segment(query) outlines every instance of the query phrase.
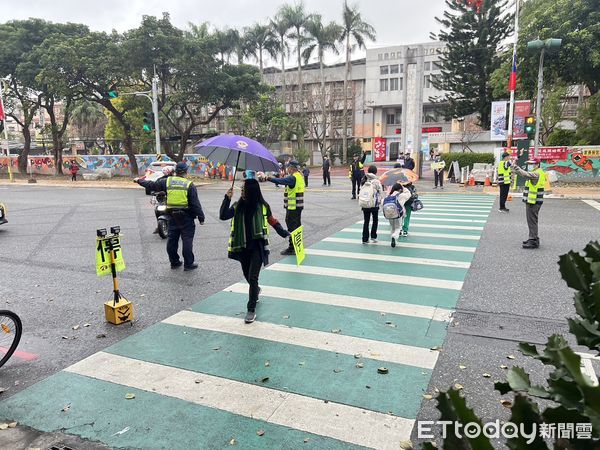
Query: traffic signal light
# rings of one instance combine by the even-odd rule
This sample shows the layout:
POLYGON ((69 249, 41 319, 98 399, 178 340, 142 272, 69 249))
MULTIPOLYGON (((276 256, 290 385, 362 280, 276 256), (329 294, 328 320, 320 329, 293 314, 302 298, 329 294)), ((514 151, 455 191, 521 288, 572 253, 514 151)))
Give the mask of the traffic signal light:
POLYGON ((151 112, 144 112, 143 115, 143 121, 144 125, 143 126, 143 130, 147 132, 151 132, 154 128, 154 114, 151 112))
POLYGON ((528 139, 534 139, 535 137, 536 125, 536 118, 533 116, 527 116, 525 120, 525 125, 524 129, 526 134, 527 134, 528 139))
POLYGON ((102 94, 102 98, 107 99, 114 99, 118 97, 118 92, 114 90, 110 90, 102 94))

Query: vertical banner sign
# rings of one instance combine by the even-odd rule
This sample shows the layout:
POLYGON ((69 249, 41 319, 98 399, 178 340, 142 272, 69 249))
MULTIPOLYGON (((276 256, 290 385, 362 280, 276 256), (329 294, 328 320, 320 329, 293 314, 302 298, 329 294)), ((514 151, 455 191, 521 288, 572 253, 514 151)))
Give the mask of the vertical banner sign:
POLYGON ((501 101, 497 102, 492 102, 491 113, 491 117, 490 140, 495 141, 501 141, 506 140, 506 133, 507 135, 506 126, 507 120, 506 116, 507 110, 507 105, 505 101, 501 101))
POLYGON ((386 138, 379 137, 375 137, 374 140, 374 161, 385 161, 386 159, 386 138))
POLYGON ((295 230, 291 232, 291 237, 296 256, 297 266, 301 264, 305 258, 305 255, 303 241, 303 226, 301 226, 295 230))
POLYGON ((527 139, 527 135, 525 132, 525 118, 530 115, 531 111, 531 100, 524 100, 522 101, 516 101, 515 103, 513 125, 513 140, 527 139))

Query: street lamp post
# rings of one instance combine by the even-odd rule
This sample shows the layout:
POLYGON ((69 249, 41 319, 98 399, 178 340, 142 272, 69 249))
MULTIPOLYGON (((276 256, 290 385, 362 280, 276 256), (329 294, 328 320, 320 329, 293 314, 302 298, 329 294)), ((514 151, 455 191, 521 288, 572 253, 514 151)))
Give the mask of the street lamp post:
POLYGON ((528 42, 527 45, 528 50, 535 52, 540 50, 540 55, 537 88, 536 111, 536 126, 534 142, 534 154, 537 158, 539 146, 539 138, 541 119, 541 110, 543 86, 543 68, 545 53, 548 52, 557 51, 560 47, 563 39, 557 39, 551 38, 544 40, 536 40, 528 42))

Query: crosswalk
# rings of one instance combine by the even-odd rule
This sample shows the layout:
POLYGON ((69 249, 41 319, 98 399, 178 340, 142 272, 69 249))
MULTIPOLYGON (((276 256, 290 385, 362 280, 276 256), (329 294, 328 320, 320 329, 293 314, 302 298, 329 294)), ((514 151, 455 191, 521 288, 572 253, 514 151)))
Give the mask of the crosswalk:
POLYGON ((42 431, 64 430, 116 447, 193 449, 235 447, 242 448, 357 448, 398 449, 400 442, 409 438, 439 353, 434 349, 442 345, 450 319, 494 199, 484 195, 422 195, 425 210, 413 214, 409 236, 400 239, 396 248, 390 248, 388 220, 380 219, 379 242, 367 245, 361 243, 362 222, 355 223, 307 249, 304 265, 297 267, 293 258, 284 259, 261 272, 261 301, 257 309, 257 323, 243 324, 248 285, 239 282, 149 328, 79 362, 0 403, 0 414, 42 431), (128 392, 136 398, 124 400, 128 392))

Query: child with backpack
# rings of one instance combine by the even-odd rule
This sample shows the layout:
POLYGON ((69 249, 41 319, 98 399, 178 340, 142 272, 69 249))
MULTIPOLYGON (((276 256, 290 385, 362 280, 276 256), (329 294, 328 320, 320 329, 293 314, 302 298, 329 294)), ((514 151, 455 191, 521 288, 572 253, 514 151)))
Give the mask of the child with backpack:
POLYGON ((404 188, 401 184, 395 183, 392 187, 389 195, 384 200, 382 206, 384 217, 389 220, 391 229, 391 246, 393 249, 396 245, 396 241, 399 237, 402 231, 403 220, 406 215, 406 211, 410 208, 405 207, 406 202, 411 198, 412 194, 408 188, 404 188))
POLYGON ((405 190, 409 191, 411 195, 404 205, 405 210, 405 214, 403 220, 401 236, 408 236, 408 232, 412 211, 420 211, 423 207, 421 200, 418 199, 418 195, 415 187, 412 183, 408 183, 403 186, 405 190))
POLYGON ((378 216, 380 203, 383 196, 383 188, 380 182, 376 176, 377 168, 375 165, 371 165, 362 180, 360 189, 358 202, 363 212, 364 219, 362 239, 363 244, 369 243, 369 227, 371 216, 373 220, 370 232, 371 242, 376 244, 377 240, 378 216))

